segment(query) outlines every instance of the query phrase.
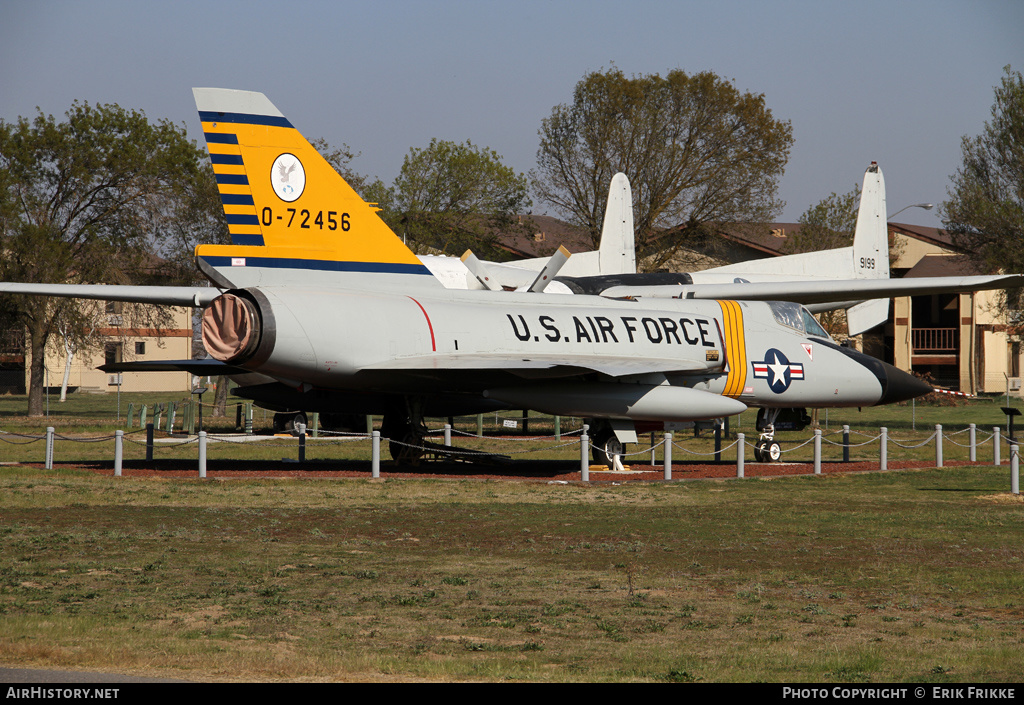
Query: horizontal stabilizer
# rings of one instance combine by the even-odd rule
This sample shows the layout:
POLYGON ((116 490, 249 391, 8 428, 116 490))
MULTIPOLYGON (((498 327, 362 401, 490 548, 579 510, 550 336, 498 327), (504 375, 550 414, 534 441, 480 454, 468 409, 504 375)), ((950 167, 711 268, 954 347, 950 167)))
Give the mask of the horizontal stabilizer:
POLYGON ((793 280, 820 279, 831 277, 839 279, 883 279, 889 277, 889 250, 884 179, 881 170, 873 161, 865 173, 852 246, 798 253, 735 263, 691 273, 696 283, 716 283, 737 277, 750 281, 770 281, 777 278, 793 280))
POLYGON ((199 376, 214 376, 250 374, 249 370, 229 365, 214 359, 204 358, 206 359, 138 361, 106 364, 97 368, 106 373, 133 372, 154 372, 183 371, 199 376))

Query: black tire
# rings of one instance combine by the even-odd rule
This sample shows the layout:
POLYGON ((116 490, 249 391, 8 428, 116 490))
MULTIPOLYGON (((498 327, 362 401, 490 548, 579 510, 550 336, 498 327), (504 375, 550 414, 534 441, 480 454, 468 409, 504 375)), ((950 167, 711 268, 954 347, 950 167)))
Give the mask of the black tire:
POLYGON ((764 450, 765 442, 759 442, 754 448, 754 457, 756 462, 765 462, 765 455, 764 450))
POLYGON ((781 457, 781 447, 779 443, 774 441, 772 441, 765 444, 765 450, 764 452, 765 460, 769 462, 778 462, 781 457))
POLYGON ((296 424, 300 423, 308 426, 307 416, 303 411, 296 412, 274 413, 273 426, 275 433, 285 433, 293 431, 296 424))
POLYGON ((625 449, 623 444, 618 439, 613 432, 607 432, 595 437, 592 442, 592 457, 595 464, 602 465, 606 465, 611 469, 614 463, 613 459, 614 455, 619 455, 621 459, 625 449))

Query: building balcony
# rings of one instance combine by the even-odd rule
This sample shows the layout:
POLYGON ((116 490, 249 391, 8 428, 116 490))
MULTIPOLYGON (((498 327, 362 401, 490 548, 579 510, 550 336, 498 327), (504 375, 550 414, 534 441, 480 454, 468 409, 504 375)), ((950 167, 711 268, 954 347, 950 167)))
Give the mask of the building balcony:
POLYGON ((950 328, 918 328, 912 329, 912 362, 916 365, 957 365, 959 357, 959 328, 954 327, 950 328))

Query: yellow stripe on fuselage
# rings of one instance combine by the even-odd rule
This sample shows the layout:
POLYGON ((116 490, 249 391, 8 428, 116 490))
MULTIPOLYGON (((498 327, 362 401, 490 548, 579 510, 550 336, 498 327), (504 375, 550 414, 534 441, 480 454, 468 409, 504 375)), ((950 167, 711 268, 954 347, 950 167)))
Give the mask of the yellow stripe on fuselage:
POLYGON ((747 367, 742 309, 736 301, 726 300, 719 300, 723 315, 726 356, 728 364, 728 371, 726 383, 723 395, 736 398, 742 394, 745 386, 747 367))

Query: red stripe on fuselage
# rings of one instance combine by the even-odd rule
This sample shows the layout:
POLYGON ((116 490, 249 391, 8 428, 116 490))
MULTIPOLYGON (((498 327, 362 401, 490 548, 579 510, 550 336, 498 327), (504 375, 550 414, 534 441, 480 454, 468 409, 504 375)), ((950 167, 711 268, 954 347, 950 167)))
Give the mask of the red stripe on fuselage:
POLYGON ((412 297, 408 297, 419 307, 423 314, 427 322, 431 337, 432 351, 436 353, 436 345, 434 333, 432 325, 429 316, 422 305, 416 299, 412 297))

